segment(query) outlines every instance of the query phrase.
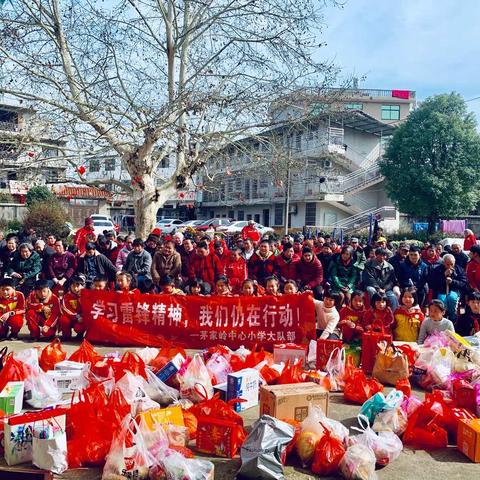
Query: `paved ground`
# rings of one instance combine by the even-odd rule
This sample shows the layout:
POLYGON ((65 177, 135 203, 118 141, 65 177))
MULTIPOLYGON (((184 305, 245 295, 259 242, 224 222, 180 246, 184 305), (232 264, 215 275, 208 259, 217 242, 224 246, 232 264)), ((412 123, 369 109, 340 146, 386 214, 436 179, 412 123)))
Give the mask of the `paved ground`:
MULTIPOLYGON (((413 480, 434 479, 462 480, 466 479, 473 480, 480 479, 480 466, 472 463, 453 446, 446 449, 428 452, 424 451, 416 451, 405 449, 397 461, 377 472, 379 480, 413 480)), ((347 427, 356 426, 356 416, 359 410, 358 406, 345 404, 341 394, 333 394, 330 399, 329 416, 344 423, 347 427)), ((215 463, 215 480, 221 480, 234 479, 240 464, 239 457, 232 460, 213 458, 208 458, 215 463)), ((64 475, 54 477, 68 480, 101 480, 101 472, 97 469, 79 469, 67 471, 64 475)), ((304 480, 318 478, 296 465, 292 464, 285 468, 285 477, 290 480, 304 480)), ((20 340, 15 342, 7 341, 1 342, 0 346, 8 345, 10 351, 16 351, 35 346, 44 347, 46 343, 28 343, 20 340)), ((247 429, 258 417, 258 408, 252 408, 243 413, 247 429)), ((73 341, 64 345, 65 350, 69 353, 73 352, 78 346, 78 342, 73 341)), ((100 354, 116 350, 123 351, 127 348, 113 348, 97 347, 100 354)), ((0 465, 4 464, 2 459, 0 465)), ((416 392, 421 396, 421 392, 416 392)))

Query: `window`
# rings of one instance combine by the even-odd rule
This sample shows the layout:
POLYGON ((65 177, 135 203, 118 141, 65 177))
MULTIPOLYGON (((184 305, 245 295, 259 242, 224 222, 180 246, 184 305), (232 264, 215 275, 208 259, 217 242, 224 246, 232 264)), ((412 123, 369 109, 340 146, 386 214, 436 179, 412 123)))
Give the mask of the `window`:
POLYGON ((105 171, 114 171, 115 169, 115 158, 107 158, 105 161, 105 171))
POLYGON ((382 105, 381 110, 381 119, 384 120, 399 120, 400 118, 400 106, 398 105, 382 105))
POLYGON ((90 172, 99 172, 100 170, 100 161, 97 159, 92 159, 91 161, 90 159, 90 164, 89 168, 90 172))
POLYGON ((162 159, 160 163, 159 168, 169 168, 170 164, 170 160, 168 156, 167 156, 163 158, 162 159))
POLYGON ((257 223, 261 222, 260 221, 260 214, 255 214, 254 217, 254 221, 257 223))
POLYGON ((235 190, 237 191, 241 191, 241 179, 240 177, 235 179, 235 190))
POLYGON ((58 149, 50 148, 46 149, 45 148, 42 152, 44 157, 47 158, 55 158, 59 156, 59 152, 58 149))
POLYGON ((302 134, 301 132, 297 132, 295 136, 296 148, 297 150, 301 150, 302 144, 302 134))
POLYGON ((243 221, 245 217, 245 215, 244 211, 239 210, 237 214, 237 217, 238 221, 243 221))
POLYGON ((229 210, 228 213, 228 218, 232 218, 233 220, 234 216, 234 212, 233 210, 229 210))
POLYGON ((363 104, 361 103, 346 103, 345 105, 344 103, 344 108, 347 110, 363 110, 363 104))
POLYGON ((252 220, 252 215, 251 214, 247 214, 247 221, 252 220))
POLYGON ((58 182, 59 178, 59 172, 56 170, 47 170, 46 175, 46 181, 49 183, 53 183, 58 182))
POLYGON ((308 226, 312 226, 316 225, 316 203, 306 203, 305 210, 305 225, 308 226))
POLYGON ((232 193, 234 188, 234 181, 232 180, 228 180, 227 183, 227 193, 232 193))
POLYGON ((259 188, 262 189, 268 188, 268 180, 264 178, 260 178, 259 183, 259 188))
POLYGON ((245 179, 244 191, 244 195, 246 199, 249 199, 250 197, 250 181, 249 179, 245 179))
POLYGON ((252 179, 251 183, 252 191, 252 198, 257 198, 258 194, 258 180, 256 179, 252 179))
POLYGON ((275 204, 274 217, 274 225, 283 225, 284 223, 284 208, 283 204, 275 204))

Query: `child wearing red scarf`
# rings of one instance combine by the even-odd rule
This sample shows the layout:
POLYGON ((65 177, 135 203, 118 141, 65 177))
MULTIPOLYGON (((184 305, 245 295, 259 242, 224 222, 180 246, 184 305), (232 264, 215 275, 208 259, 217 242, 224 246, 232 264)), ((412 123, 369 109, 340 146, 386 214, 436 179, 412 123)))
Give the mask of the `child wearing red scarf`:
POLYGON ((39 340, 40 336, 50 339, 55 336, 60 315, 60 306, 58 298, 50 289, 46 280, 40 280, 35 283, 35 287, 28 297, 26 304, 26 319, 30 334, 33 340, 39 340))
POLYGON ((387 305, 387 296, 377 293, 371 297, 371 308, 365 312, 363 324, 364 331, 368 331, 383 332, 387 334, 392 334, 392 327, 394 320, 392 310, 387 305))

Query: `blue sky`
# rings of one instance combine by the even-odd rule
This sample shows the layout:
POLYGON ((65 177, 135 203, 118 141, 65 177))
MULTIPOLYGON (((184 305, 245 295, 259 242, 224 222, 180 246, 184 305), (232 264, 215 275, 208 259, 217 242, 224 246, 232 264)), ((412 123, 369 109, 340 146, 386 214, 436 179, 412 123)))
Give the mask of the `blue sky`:
MULTIPOLYGON (((461 94, 467 100, 480 96, 480 0, 342 0, 343 8, 328 6, 324 11, 324 24, 322 39, 327 45, 319 50, 319 58, 330 59, 341 68, 343 77, 355 76, 366 79, 359 84, 365 88, 405 89, 416 91, 419 101, 433 94, 455 91, 461 94)), ((470 110, 474 111, 480 124, 480 98, 467 103, 470 110)))

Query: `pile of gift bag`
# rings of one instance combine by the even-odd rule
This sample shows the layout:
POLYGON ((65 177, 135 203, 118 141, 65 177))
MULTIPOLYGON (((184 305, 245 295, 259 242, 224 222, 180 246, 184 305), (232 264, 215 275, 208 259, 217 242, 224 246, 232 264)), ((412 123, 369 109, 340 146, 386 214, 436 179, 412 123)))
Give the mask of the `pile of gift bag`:
POLYGON ((259 348, 233 350, 221 344, 188 357, 184 350, 173 345, 159 349, 149 347, 123 353, 113 352, 102 356, 85 340, 68 359, 59 339, 43 348, 29 348, 14 354, 2 351, 0 378, 0 409, 3 415, 4 457, 10 466, 31 462, 34 466, 60 474, 69 468, 103 467, 103 479, 207 480, 214 478, 214 464, 204 456, 231 458, 240 455, 239 478, 284 479, 284 466, 288 461, 320 476, 340 474, 347 479, 376 479, 376 471, 397 459, 403 448, 430 449, 456 444, 472 461, 479 461, 480 421, 477 417, 480 400, 480 357, 474 339, 466 340, 448 332, 430 337, 424 346, 394 344, 383 332, 366 335, 360 350, 354 351, 337 340, 319 340, 308 345, 277 344, 272 353, 259 348), (329 397, 333 393, 358 406, 358 425, 349 429, 329 416, 329 397), (259 419, 246 431, 241 412, 258 405, 259 419), (411 383, 427 391, 423 400, 411 392, 411 383), (383 390, 386 385, 394 387, 388 394, 383 390))

